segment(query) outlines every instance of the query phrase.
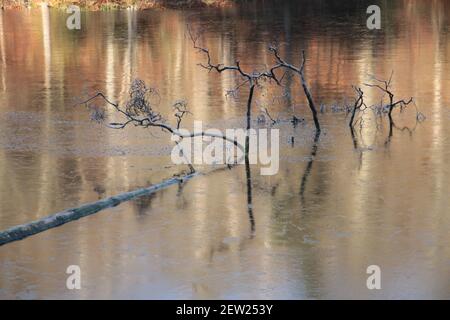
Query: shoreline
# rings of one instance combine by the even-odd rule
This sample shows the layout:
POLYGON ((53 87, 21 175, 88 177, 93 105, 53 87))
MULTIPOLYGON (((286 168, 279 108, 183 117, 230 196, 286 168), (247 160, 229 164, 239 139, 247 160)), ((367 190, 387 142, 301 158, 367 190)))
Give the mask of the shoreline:
POLYGON ((221 8, 230 7, 235 4, 235 0, 149 0, 115 0, 111 1, 105 0, 66 1, 64 0, 50 0, 46 1, 36 0, 23 1, 5 0, 0 0, 0 10, 18 10, 36 8, 40 7, 42 3, 47 3, 48 7, 52 8, 65 10, 71 5, 79 6, 81 10, 88 11, 132 10, 146 10, 157 9, 161 10, 168 9, 181 9, 221 8))

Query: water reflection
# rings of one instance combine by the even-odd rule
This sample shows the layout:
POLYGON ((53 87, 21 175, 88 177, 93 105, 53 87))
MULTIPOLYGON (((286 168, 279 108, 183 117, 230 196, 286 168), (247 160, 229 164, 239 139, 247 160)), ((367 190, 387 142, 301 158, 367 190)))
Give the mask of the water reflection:
POLYGON ((253 212, 252 189, 251 171, 248 157, 246 157, 245 160, 246 181, 247 193, 247 207, 248 213, 251 229, 251 235, 252 237, 255 232, 255 220, 253 212))
POLYGON ((319 139, 320 137, 320 132, 316 132, 315 137, 314 135, 314 140, 306 167, 301 180, 300 189, 300 193, 302 200, 303 201, 304 201, 304 197, 307 180, 309 176, 311 173, 312 166, 317 153, 319 139))
POLYGON ((5 50, 4 37, 3 16, 3 10, 0 14, 0 44, 1 64, 1 75, 2 75, 1 79, 2 87, 2 91, 5 92, 6 90, 6 76, 5 78, 6 72, 6 59, 5 50))
MULTIPOLYGON (((365 2, 313 1, 248 3, 241 9, 214 10, 197 13, 170 11, 83 13, 82 30, 74 34, 65 28, 65 14, 43 7, 26 12, 8 11, 0 13, 1 82, 0 105, 0 225, 1 229, 69 207, 162 180, 180 170, 171 164, 168 136, 134 128, 115 132, 89 123, 87 110, 73 108, 73 98, 87 92, 103 91, 118 101, 125 99, 130 82, 135 76, 159 87, 162 112, 169 116, 173 100, 185 97, 194 116, 187 120, 188 128, 194 119, 203 120, 213 127, 242 127, 246 92, 235 99, 226 99, 224 91, 237 85, 236 79, 209 74, 195 64, 203 61, 185 37, 185 22, 204 25, 204 42, 219 62, 231 63, 238 59, 249 69, 272 63, 266 49, 268 42, 277 38, 287 59, 300 61, 301 48, 308 52, 307 77, 317 105, 341 102, 352 93, 351 86, 369 81, 368 73, 384 77, 395 69, 394 86, 398 96, 413 96, 427 119, 413 134, 395 129, 388 149, 383 144, 390 131, 386 122, 374 126, 373 115, 368 112, 364 127, 355 129, 353 140, 343 114, 321 113, 324 130, 319 140, 312 138, 313 127, 298 79, 292 77, 281 93, 269 87, 256 98, 268 105, 274 96, 285 96, 270 108, 271 114, 305 117, 307 122, 296 127, 281 126, 280 174, 270 177, 260 177, 257 168, 243 166, 206 176, 1 248, 0 253, 0 298, 59 297, 63 298, 122 297, 153 298, 232 298, 429 297, 448 298, 449 236, 449 162, 448 128, 450 97, 450 47, 448 39, 448 1, 402 1, 386 4, 386 25, 377 35, 366 31, 364 22, 365 2), (79 264, 86 276, 82 292, 71 292, 61 289, 65 281, 65 267, 70 264, 79 264), (382 292, 368 292, 365 288, 366 266, 380 264, 384 276, 382 292)), ((399 129, 414 124, 410 112, 395 117, 399 129)), ((379 102, 379 94, 367 91, 368 104, 379 102)))
MULTIPOLYGON (((50 77, 51 69, 50 71, 51 63, 51 51, 50 28, 50 21, 49 8, 46 2, 41 3, 42 23, 43 46, 44 50, 44 71, 45 77, 44 88, 48 90, 46 90, 46 97, 49 93, 48 89, 50 89, 50 77)), ((50 99, 49 95, 46 99, 50 99)))

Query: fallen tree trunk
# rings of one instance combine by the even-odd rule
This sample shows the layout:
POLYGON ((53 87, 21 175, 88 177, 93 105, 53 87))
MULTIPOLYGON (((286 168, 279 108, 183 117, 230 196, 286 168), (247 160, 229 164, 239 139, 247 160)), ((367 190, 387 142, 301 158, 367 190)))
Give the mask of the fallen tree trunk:
POLYGON ((60 212, 31 222, 16 226, 0 232, 0 246, 15 241, 20 240, 27 237, 81 218, 95 213, 104 209, 116 206, 125 201, 138 197, 151 194, 159 190, 190 179, 199 174, 197 173, 191 173, 183 176, 170 178, 160 183, 147 187, 124 193, 94 202, 83 205, 79 207, 65 210, 60 212))

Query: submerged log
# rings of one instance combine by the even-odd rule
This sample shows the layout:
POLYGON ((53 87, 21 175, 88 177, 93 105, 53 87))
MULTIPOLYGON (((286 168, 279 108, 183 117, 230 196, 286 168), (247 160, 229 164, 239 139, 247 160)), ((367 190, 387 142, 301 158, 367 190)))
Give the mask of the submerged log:
POLYGON ((141 188, 133 191, 127 192, 78 207, 66 210, 31 222, 16 226, 0 232, 0 246, 15 241, 20 240, 27 237, 64 224, 98 212, 104 209, 116 206, 125 201, 142 196, 151 194, 159 190, 192 178, 199 173, 191 173, 183 176, 170 178, 160 183, 145 188, 141 188))

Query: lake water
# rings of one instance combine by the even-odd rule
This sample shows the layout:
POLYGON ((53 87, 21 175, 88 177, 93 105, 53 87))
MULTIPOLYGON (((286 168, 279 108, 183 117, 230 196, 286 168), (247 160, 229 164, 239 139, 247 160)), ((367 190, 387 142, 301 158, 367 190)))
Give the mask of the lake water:
POLYGON ((158 130, 135 128, 113 130, 89 121, 89 111, 75 103, 82 97, 100 91, 115 101, 125 101, 131 81, 136 77, 157 88, 161 98, 159 109, 170 120, 174 100, 187 99, 191 113, 184 125, 189 129, 194 120, 202 120, 205 126, 220 128, 244 127, 246 88, 235 98, 225 97, 225 92, 239 82, 230 74, 209 73, 198 65, 206 58, 194 50, 186 34, 187 24, 203 31, 201 42, 217 61, 229 63, 239 60, 246 70, 260 69, 274 61, 266 47, 277 40, 283 57, 299 66, 302 48, 307 53, 306 76, 317 105, 326 105, 319 115, 324 131, 315 146, 314 128, 298 79, 293 77, 283 89, 269 84, 257 90, 254 118, 259 114, 259 106, 267 106, 271 114, 280 118, 305 117, 305 122, 295 127, 285 122, 274 126, 280 130, 280 171, 274 176, 260 176, 258 166, 252 166, 252 205, 249 213, 245 166, 211 173, 28 238, 0 247, 0 298, 194 298, 282 298, 286 299, 363 298, 450 298, 450 3, 446 1, 406 1, 382 2, 382 30, 367 30, 365 9, 372 3, 361 1, 304 1, 252 2, 240 7, 194 11, 134 11, 82 12, 81 31, 68 30, 65 25, 67 15, 63 11, 39 9, 0 11, 0 230, 108 196, 154 184, 186 169, 172 164, 170 157, 172 145, 168 136, 158 130), (395 129, 389 143, 387 121, 374 126, 370 113, 356 131, 356 148, 348 128, 346 115, 331 107, 353 99, 352 85, 361 85, 368 103, 377 103, 381 97, 378 91, 362 85, 374 75, 387 80, 393 70, 393 90, 399 98, 414 97, 418 109, 427 119, 415 127, 415 106, 393 114, 399 128, 407 126, 415 131, 395 129), (70 265, 79 265, 82 273, 82 290, 66 290, 66 268, 70 265), (367 290, 367 266, 376 264, 381 268, 382 290, 367 290))

